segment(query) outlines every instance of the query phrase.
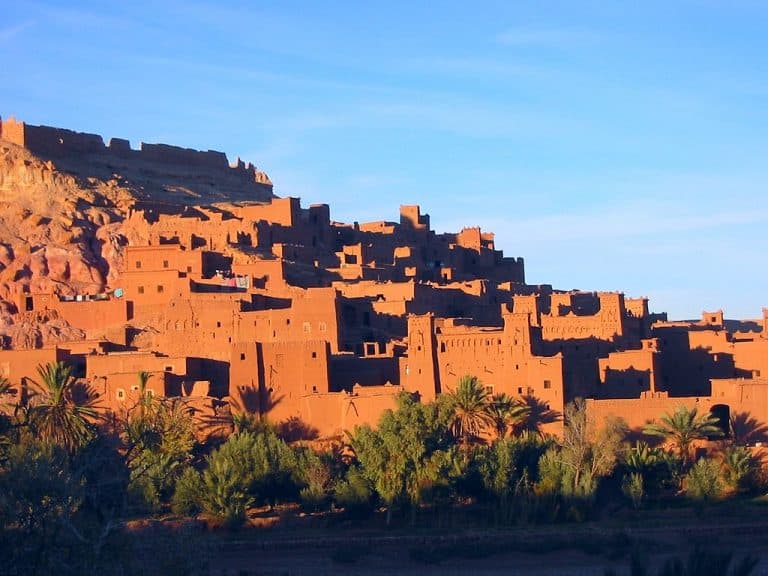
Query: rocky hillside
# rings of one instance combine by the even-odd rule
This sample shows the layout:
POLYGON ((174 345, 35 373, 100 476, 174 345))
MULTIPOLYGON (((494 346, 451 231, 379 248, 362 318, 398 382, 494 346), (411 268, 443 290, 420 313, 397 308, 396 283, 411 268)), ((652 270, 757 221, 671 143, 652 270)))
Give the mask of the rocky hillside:
POLYGON ((129 211, 138 207, 167 212, 177 211, 190 204, 213 204, 230 200, 259 199, 269 181, 263 173, 256 173, 262 182, 246 182, 240 173, 212 175, 178 166, 157 165, 144 161, 115 162, 114 158, 71 157, 58 159, 48 159, 33 155, 25 148, 0 139, 0 335, 5 345, 20 348, 40 346, 83 337, 82 333, 51 315, 21 314, 16 310, 15 297, 21 291, 67 294, 102 292, 110 287, 122 265, 122 249, 134 235, 127 228, 129 211))

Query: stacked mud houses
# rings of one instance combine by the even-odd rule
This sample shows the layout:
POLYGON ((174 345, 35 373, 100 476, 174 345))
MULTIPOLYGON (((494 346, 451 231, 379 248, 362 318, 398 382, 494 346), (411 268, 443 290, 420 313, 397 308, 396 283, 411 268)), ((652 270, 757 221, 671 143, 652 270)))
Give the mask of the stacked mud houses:
MULTIPOLYGON (((9 296, 11 315, 55 320, 71 326, 81 337, 52 344, 8 341, 0 352, 0 373, 11 381, 18 401, 25 402, 38 365, 60 360, 71 363, 105 410, 118 412, 136 399, 139 372, 149 373, 147 386, 155 395, 181 397, 199 416, 214 419, 230 403, 276 422, 294 420, 320 436, 333 436, 364 422, 374 423, 401 390, 416 393, 426 402, 453 388, 463 375, 474 375, 495 393, 505 392, 558 415, 573 398, 585 397, 591 418, 619 415, 636 427, 681 404, 768 421, 768 310, 755 322, 727 322, 721 312, 705 312, 699 322, 668 322, 665 315, 649 314, 647 299, 608 293, 561 291, 546 285, 526 285, 523 258, 507 258, 495 246, 493 234, 469 227, 457 233, 436 233, 418 206, 400 206, 399 220, 348 224, 333 222, 327 204, 302 207, 298 198, 274 198, 268 177, 250 165, 229 166, 223 154, 155 145, 132 150, 127 142, 114 140, 106 147, 100 137, 5 121, 1 138, 36 155, 57 160, 92 158, 117 170, 136 164, 164 174, 183 171, 215 190, 218 179, 241 196, 203 205, 158 196, 138 198, 124 214, 120 267, 99 292, 78 293, 64 282, 42 293, 20 284, 9 296)), ((556 433, 561 424, 553 421, 549 429, 556 433)))

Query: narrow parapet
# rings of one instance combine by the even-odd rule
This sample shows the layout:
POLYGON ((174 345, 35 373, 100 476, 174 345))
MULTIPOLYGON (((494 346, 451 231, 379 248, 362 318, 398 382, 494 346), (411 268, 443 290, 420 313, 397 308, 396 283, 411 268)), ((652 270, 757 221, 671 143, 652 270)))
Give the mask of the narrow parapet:
POLYGON ((136 160, 154 164, 187 166, 193 168, 202 168, 219 172, 231 171, 240 174, 261 185, 271 186, 271 182, 266 174, 257 170, 252 163, 247 164, 239 159, 235 165, 230 166, 225 153, 211 150, 202 151, 164 144, 155 144, 141 143, 139 151, 132 149, 128 140, 120 138, 111 138, 107 147, 100 135, 76 132, 71 130, 46 126, 37 126, 26 124, 11 117, 7 119, 0 119, 0 138, 25 148, 34 154, 51 159, 63 159, 87 155, 95 155, 136 160))

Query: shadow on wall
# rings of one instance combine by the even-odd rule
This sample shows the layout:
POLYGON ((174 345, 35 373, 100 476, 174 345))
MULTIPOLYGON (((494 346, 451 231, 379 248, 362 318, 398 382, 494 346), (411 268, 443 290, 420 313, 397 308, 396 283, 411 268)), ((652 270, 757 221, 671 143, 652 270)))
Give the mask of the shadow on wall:
POLYGON ((522 397, 524 403, 528 406, 530 410, 525 420, 521 425, 521 429, 532 432, 540 432, 543 425, 555 423, 561 421, 563 416, 559 411, 551 410, 549 406, 534 396, 527 395, 522 397))
POLYGON ((734 440, 739 444, 754 444, 760 442, 768 442, 768 425, 759 421, 747 412, 734 412, 731 416, 730 422, 734 440))
POLYGON ((289 443, 299 441, 316 440, 319 436, 319 431, 296 416, 292 416, 287 420, 282 422, 277 425, 277 433, 280 438, 289 443))
POLYGON ((642 392, 651 391, 651 369, 641 370, 631 367, 626 369, 616 369, 606 368, 604 375, 604 381, 601 386, 598 396, 599 399, 640 398, 642 392))

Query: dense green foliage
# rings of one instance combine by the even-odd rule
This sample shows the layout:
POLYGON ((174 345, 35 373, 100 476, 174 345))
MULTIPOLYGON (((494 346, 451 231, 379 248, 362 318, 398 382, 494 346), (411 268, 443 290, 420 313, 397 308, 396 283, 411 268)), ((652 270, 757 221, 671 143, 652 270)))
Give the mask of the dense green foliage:
POLYGON ((27 408, 28 423, 35 435, 41 439, 60 446, 72 453, 89 442, 94 437, 97 413, 92 404, 92 400, 84 390, 86 397, 83 402, 75 402, 74 398, 76 381, 71 368, 62 362, 58 362, 38 367, 38 373, 41 381, 32 383, 37 390, 27 408))
MULTIPOLYGON (((193 421, 182 400, 155 399, 146 388, 148 373, 138 374, 138 402, 108 421, 97 418, 87 394, 77 394, 77 383, 67 366, 55 364, 40 368, 40 390, 29 407, 4 406, 0 418, 0 552, 21 568, 9 573, 44 573, 63 562, 79 573, 96 570, 106 574, 118 542, 128 542, 121 526, 128 516, 173 513, 182 516, 200 516, 230 528, 244 524, 257 506, 268 512, 279 504, 291 504, 310 514, 334 510, 352 521, 367 517, 383 505, 388 523, 403 511, 412 523, 425 513, 434 518, 460 507, 476 510, 497 524, 585 520, 597 516, 605 505, 623 499, 625 507, 642 508, 675 498, 700 504, 761 490, 761 466, 749 449, 724 440, 715 451, 691 464, 692 443, 716 434, 711 418, 681 409, 646 428, 651 437, 664 437, 670 450, 639 441, 629 446, 626 427, 619 421, 602 422, 598 429, 588 420, 584 403, 578 400, 566 408, 559 438, 538 432, 537 416, 551 420, 553 412, 500 395, 494 396, 474 377, 461 378, 454 392, 424 404, 408 393, 399 395, 395 409, 384 412, 377 427, 362 426, 349 433, 346 445, 321 453, 303 445, 289 444, 266 422, 241 427, 219 446, 201 446, 195 438, 193 421)), ((0 380, 0 395, 8 391, 8 383, 0 380)))

